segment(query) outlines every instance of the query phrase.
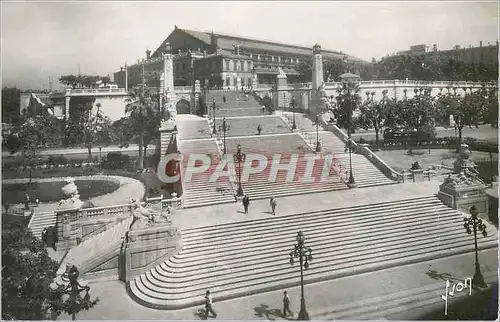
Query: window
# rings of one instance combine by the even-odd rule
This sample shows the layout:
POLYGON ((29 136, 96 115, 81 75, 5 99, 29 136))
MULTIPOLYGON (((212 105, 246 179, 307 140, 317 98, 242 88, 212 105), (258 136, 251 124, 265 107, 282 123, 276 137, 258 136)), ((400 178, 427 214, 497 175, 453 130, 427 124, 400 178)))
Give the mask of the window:
POLYGON ((214 59, 212 62, 212 70, 215 70, 216 68, 216 62, 214 59))
POLYGON ((252 62, 250 61, 248 61, 248 70, 251 71, 252 69, 252 62))
POLYGON ((250 78, 248 78, 248 82, 247 85, 250 86, 252 85, 252 79, 250 78))
POLYGON ((242 71, 245 71, 245 61, 242 61, 240 62, 242 71))
POLYGON ((245 80, 243 77, 241 80, 241 85, 244 86, 245 86, 245 80))
POLYGON ((234 85, 236 88, 237 84, 237 77, 234 77, 234 85))
POLYGON ((227 80, 224 82, 226 82, 225 86, 230 86, 230 78, 229 77, 225 79, 227 80))
POLYGON ((182 70, 185 71, 186 69, 186 65, 184 62, 182 65, 182 70))
POLYGON ((227 60, 225 61, 226 65, 226 69, 225 67, 226 70, 230 70, 229 64, 229 60, 227 60))
POLYGON ((235 61, 236 66, 236 70, 239 71, 241 70, 240 61, 235 61))

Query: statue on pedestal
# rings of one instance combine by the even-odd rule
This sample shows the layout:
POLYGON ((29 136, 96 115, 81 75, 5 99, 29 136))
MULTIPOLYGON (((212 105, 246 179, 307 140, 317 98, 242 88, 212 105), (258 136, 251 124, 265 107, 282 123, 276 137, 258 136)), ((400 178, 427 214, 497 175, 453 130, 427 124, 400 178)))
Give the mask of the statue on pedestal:
POLYGON ((66 198, 67 199, 62 199, 59 203, 59 209, 74 208, 80 208, 84 204, 83 203, 80 199, 80 195, 79 195, 77 187, 74 182, 74 180, 72 177, 68 177, 65 181, 66 184, 62 187, 62 190, 63 194, 66 198))
POLYGON ((153 209, 148 205, 144 208, 139 200, 134 200, 133 203, 135 207, 132 213, 134 220, 131 226, 131 230, 139 229, 153 226, 157 224, 164 223, 171 223, 171 219, 169 217, 169 208, 166 213, 153 209))

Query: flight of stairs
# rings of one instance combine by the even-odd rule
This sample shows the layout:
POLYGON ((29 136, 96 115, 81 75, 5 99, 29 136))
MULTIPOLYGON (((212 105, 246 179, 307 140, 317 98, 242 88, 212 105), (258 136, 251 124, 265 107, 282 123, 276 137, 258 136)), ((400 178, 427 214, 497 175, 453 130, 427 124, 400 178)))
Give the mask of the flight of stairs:
POLYGON ((42 233, 43 229, 51 226, 55 226, 57 221, 57 218, 55 212, 51 212, 37 213, 35 212, 34 216, 31 221, 28 227, 31 230, 34 237, 41 238, 42 233))
POLYGON ((262 106, 255 100, 251 94, 248 94, 248 101, 242 92, 232 91, 212 91, 207 94, 206 100, 209 111, 208 112, 213 118, 212 102, 215 97, 217 109, 216 114, 216 119, 224 117, 231 117, 252 116, 265 115, 268 111, 262 111, 262 106), (226 98, 226 103, 223 102, 223 94, 226 98))
MULTIPOLYGON (((184 154, 183 167, 183 185, 184 189, 183 196, 183 207, 187 208, 205 206, 231 202, 235 202, 233 190, 228 177, 221 177, 215 182, 210 181, 211 176, 216 169, 220 159, 220 154, 215 139, 209 140, 179 140, 179 146, 181 153, 184 154), (190 154, 205 154, 210 156, 211 162, 209 169, 201 173, 193 173, 191 180, 187 180, 186 173, 190 154)), ((201 166, 201 164, 196 164, 195 167, 201 166)))
MULTIPOLYGON (((351 155, 352 159, 353 175, 356 184, 358 188, 383 185, 388 184, 396 184, 398 181, 391 180, 363 155, 356 154, 352 153, 351 155)), ((338 173, 347 181, 350 175, 349 170, 349 153, 339 153, 335 155, 336 164, 338 165, 338 173)))
MULTIPOLYGON (((241 136, 247 136, 258 135, 257 127, 261 125, 261 135, 269 134, 288 133, 292 132, 279 116, 263 116, 261 117, 247 117, 229 118, 225 120, 230 129, 226 133, 226 137, 241 136)), ((223 132, 219 130, 223 122, 222 118, 216 118, 216 127, 219 131, 219 135, 223 137, 223 132)))
POLYGON ((134 217, 131 215, 119 223, 112 226, 106 230, 90 238, 85 240, 78 245, 70 249, 64 259, 59 269, 58 274, 63 274, 66 268, 66 263, 70 263, 77 266, 82 273, 84 273, 86 269, 89 269, 89 264, 99 256, 114 247, 119 247, 121 244, 122 238, 129 229, 134 217))
MULTIPOLYGON (((269 178, 272 166, 272 156, 268 156, 268 162, 265 169, 261 172, 249 174, 248 180, 242 179, 242 186, 244 193, 248 195, 251 200, 258 199, 285 196, 331 191, 347 189, 347 187, 336 172, 332 165, 333 160, 319 160, 315 161, 311 176, 315 180, 312 182, 306 182, 302 179, 305 173, 308 161, 304 157, 304 155, 300 155, 298 159, 295 171, 294 170, 293 180, 288 180, 288 171, 278 171, 275 180, 269 178), (323 167, 327 164, 327 169, 323 167)), ((280 163, 285 164, 290 162, 290 158, 284 157, 280 159, 280 163)), ((236 164, 236 176, 238 177, 240 170, 236 164)), ((253 167, 257 167, 257 162, 254 162, 253 167)), ((245 173, 243 169, 242 173, 245 173)))
MULTIPOLYGON (((444 205, 435 195, 403 200, 334 209, 188 229, 183 231, 183 250, 177 255, 131 281, 128 286, 130 295, 141 304, 152 307, 166 309, 176 309, 203 304, 205 291, 210 288, 215 301, 245 296, 299 285, 299 267, 290 265, 289 253, 293 250, 297 231, 303 230, 306 245, 312 248, 313 259, 303 278, 306 284, 440 258, 474 251, 474 238, 463 230, 463 215, 444 205)), ((496 230, 488 224, 490 235, 478 239, 478 249, 494 248, 498 246, 496 230)))
POLYGON ((176 120, 178 132, 177 139, 179 140, 192 139, 211 138, 211 130, 209 127, 205 118, 199 118, 195 119, 191 118, 187 119, 181 117, 184 115, 179 115, 176 120))

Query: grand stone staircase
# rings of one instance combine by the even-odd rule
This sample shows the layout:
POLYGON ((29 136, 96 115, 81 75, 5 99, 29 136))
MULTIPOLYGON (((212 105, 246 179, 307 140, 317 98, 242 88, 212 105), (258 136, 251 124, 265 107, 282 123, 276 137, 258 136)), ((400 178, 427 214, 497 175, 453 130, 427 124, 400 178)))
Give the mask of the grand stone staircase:
MULTIPOLYGON (((261 127, 261 134, 268 134, 291 133, 291 131, 288 127, 279 116, 262 116, 260 117, 247 117, 227 118, 226 121, 230 128, 226 133, 226 137, 241 136, 247 136, 258 135, 257 127, 260 125, 261 127)), ((219 129, 223 122, 222 118, 216 118, 216 128, 219 129)), ((219 133, 222 137, 223 134, 220 130, 219 133)))
MULTIPOLYGON (((306 238, 306 244, 313 249, 313 259, 304 277, 306 284, 331 279, 474 251, 473 236, 466 234, 463 228, 463 215, 444 205, 436 196, 429 196, 381 203, 376 203, 255 220, 189 229, 183 231, 184 249, 177 255, 137 278, 129 283, 129 292, 135 300, 146 306, 165 309, 175 309, 202 304, 205 291, 210 288, 216 301, 250 295, 256 293, 292 287, 299 285, 299 267, 289 265, 289 254, 293 247, 297 231, 302 230, 306 238)), ((478 238, 479 249, 498 247, 497 235, 491 232, 488 237, 478 238)), ((488 224, 489 232, 497 231, 488 224)))

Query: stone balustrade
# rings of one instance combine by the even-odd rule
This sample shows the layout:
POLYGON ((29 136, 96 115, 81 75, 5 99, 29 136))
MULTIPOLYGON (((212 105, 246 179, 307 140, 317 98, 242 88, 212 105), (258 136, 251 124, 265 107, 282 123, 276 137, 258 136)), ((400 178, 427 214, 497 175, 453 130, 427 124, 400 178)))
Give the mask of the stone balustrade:
POLYGON ((80 210, 80 215, 82 219, 87 219, 104 216, 130 216, 132 209, 132 204, 125 204, 121 205, 117 205, 102 207, 89 208, 80 210))
POLYGON ((193 86, 175 86, 174 89, 175 92, 191 92, 193 90, 193 86))
POLYGON ((99 88, 95 89, 66 89, 66 96, 75 96, 94 95, 125 95, 127 94, 125 88, 99 88))

